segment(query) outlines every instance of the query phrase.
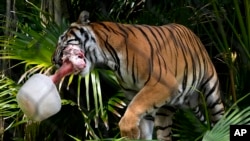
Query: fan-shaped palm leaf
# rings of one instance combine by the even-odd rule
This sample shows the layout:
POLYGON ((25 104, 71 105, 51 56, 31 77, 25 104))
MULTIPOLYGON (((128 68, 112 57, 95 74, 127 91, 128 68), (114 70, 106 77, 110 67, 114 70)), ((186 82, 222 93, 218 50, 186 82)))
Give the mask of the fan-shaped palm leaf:
POLYGON ((243 109, 239 108, 236 104, 245 98, 250 95, 250 93, 239 99, 237 103, 232 106, 226 113, 224 117, 213 127, 211 131, 207 131, 204 136, 203 139, 203 141, 229 141, 229 137, 230 125, 249 125, 250 123, 250 106, 247 107, 243 109))

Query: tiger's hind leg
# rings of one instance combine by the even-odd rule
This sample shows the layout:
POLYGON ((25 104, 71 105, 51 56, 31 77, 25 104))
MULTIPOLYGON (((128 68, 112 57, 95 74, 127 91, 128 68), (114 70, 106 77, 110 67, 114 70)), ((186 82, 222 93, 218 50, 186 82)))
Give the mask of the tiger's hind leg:
POLYGON ((206 124, 206 120, 204 115, 200 108, 199 102, 200 94, 201 93, 195 92, 194 91, 190 97, 189 104, 190 109, 192 110, 195 115, 201 122, 206 124))
POLYGON ((203 89, 205 101, 206 101, 207 107, 209 111, 211 119, 211 124, 212 126, 219 121, 224 114, 224 106, 221 99, 219 87, 219 82, 216 76, 214 76, 209 78, 208 78, 203 85, 202 89, 203 89))
POLYGON ((171 141, 172 139, 171 134, 172 134, 171 130, 172 126, 172 119, 176 110, 175 108, 165 105, 161 107, 160 107, 156 113, 155 118, 155 126, 157 137, 158 140, 163 141, 171 141))

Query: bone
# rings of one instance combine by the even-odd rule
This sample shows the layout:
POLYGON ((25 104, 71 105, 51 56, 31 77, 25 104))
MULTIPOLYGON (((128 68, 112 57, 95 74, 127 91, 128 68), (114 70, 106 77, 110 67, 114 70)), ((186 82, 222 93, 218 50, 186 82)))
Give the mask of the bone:
POLYGON ((63 65, 55 72, 56 73, 50 76, 50 77, 55 84, 59 83, 62 78, 74 72, 74 68, 72 63, 69 61, 64 61, 63 65))

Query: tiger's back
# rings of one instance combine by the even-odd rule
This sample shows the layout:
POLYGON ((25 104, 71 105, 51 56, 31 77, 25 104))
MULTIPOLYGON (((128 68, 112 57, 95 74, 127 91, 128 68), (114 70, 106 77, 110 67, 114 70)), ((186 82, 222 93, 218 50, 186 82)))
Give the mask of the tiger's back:
POLYGON ((220 119, 224 112, 224 108, 220 98, 219 83, 215 69, 206 51, 199 38, 189 29, 179 24, 170 24, 162 26, 135 25, 107 22, 89 23, 78 21, 77 23, 73 23, 67 31, 59 38, 57 50, 54 57, 54 62, 60 62, 60 55, 67 44, 79 44, 79 48, 83 50, 85 54, 86 60, 89 65, 88 69, 83 70, 83 75, 99 64, 105 65, 115 72, 121 86, 130 102, 124 115, 119 123, 121 135, 133 139, 139 138, 144 139, 148 139, 152 138, 153 125, 155 125, 158 140, 171 140, 171 130, 173 111, 174 108, 183 107, 188 107, 192 109, 197 117, 203 122, 205 119, 199 108, 199 94, 201 91, 205 98, 208 107, 212 116, 211 120, 214 124, 220 119))
POLYGON ((101 23, 96 23, 90 24, 97 37, 98 35, 98 41, 103 52, 115 50, 112 55, 119 67, 117 70, 117 75, 120 79, 120 82, 125 90, 139 90, 151 79, 155 79, 155 83, 160 82, 164 83, 166 80, 167 72, 174 76, 178 84, 182 88, 182 92, 189 91, 190 87, 187 86, 200 87, 199 85, 212 75, 216 75, 214 67, 203 45, 198 37, 190 30, 184 26, 177 24, 172 24, 161 26, 135 25, 114 23, 110 22, 103 22, 101 23))

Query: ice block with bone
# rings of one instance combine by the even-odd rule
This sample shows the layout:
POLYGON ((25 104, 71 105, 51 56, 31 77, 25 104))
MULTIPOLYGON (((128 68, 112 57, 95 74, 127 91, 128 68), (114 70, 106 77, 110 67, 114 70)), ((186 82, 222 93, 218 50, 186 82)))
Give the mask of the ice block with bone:
POLYGON ((47 76, 43 74, 35 74, 27 80, 23 86, 20 89, 17 95, 17 100, 18 104, 26 116, 33 120, 37 121, 41 121, 48 118, 53 115, 60 111, 61 107, 61 100, 55 84, 57 84, 64 77, 70 74, 78 72, 85 68, 86 65, 84 59, 84 55, 81 49, 74 45, 70 45, 64 49, 62 59, 62 65, 53 75, 49 76, 47 76))

